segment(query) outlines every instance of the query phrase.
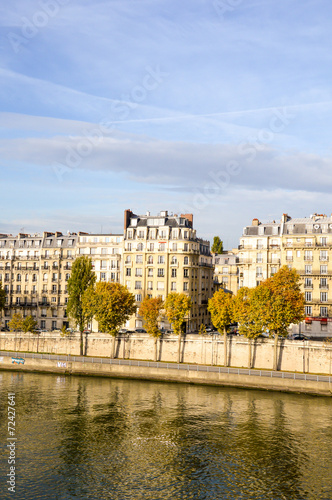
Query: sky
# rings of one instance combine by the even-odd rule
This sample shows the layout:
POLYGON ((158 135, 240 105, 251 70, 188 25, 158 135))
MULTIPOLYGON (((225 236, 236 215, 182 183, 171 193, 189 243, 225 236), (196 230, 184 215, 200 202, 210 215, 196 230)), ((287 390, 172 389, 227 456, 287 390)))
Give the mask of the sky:
POLYGON ((294 217, 308 217, 315 212, 329 215, 332 211, 332 90, 332 31, 330 26, 332 3, 325 0, 141 0, 0 0, 0 170, 1 188, 0 233, 55 231, 120 233, 123 229, 123 211, 128 208, 137 214, 167 210, 171 213, 193 213, 198 236, 211 240, 219 234, 227 250, 237 245, 244 227, 255 217, 263 221, 280 220, 282 212, 294 217))

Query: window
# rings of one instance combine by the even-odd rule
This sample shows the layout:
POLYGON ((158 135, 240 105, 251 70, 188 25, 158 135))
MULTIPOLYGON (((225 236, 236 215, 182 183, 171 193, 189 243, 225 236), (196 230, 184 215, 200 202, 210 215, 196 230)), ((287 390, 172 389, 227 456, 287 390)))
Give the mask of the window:
POLYGON ((320 301, 323 302, 327 302, 328 298, 328 296, 327 292, 320 292, 320 301))
POLYGON ((130 289, 131 287, 131 282, 127 280, 125 283, 127 288, 130 289))
POLYGON ((102 272, 101 274, 100 272, 100 279, 101 281, 105 281, 106 279, 106 273, 102 272))
POLYGON ((188 291, 188 282, 184 282, 183 285, 183 291, 188 291))
POLYGON ((138 232, 138 238, 144 238, 144 231, 140 230, 138 232))
POLYGON ((186 255, 184 258, 184 265, 188 265, 189 263, 189 259, 186 255))
POLYGON ((143 243, 139 243, 137 246, 137 251, 143 251, 144 246, 143 243))
POLYGON ((164 282, 162 282, 158 281, 157 284, 157 290, 164 290, 164 282))
POLYGON ((135 281, 135 289, 142 289, 141 281, 135 281))
POLYGON ((312 265, 305 265, 305 274, 312 274, 312 265))
POLYGON ((153 264, 153 256, 149 255, 148 258, 148 262, 147 260, 148 264, 153 264))
POLYGON ((70 257, 68 258, 72 257, 72 250, 68 250, 67 253, 67 257, 70 257))
POLYGON ((164 277, 164 269, 162 268, 158 268, 157 275, 159 277, 164 277))
POLYGON ((312 288, 312 278, 305 278, 305 287, 312 288))
POLYGON ((328 259, 328 255, 326 250, 321 250, 320 253, 320 260, 325 261, 329 260, 328 259))
POLYGON ((131 268, 126 268, 126 276, 131 276, 131 268))
POLYGON ((66 281, 68 281, 70 277, 70 274, 68 273, 66 273, 65 278, 66 281))
POLYGON ((43 286, 43 290, 42 288, 43 292, 43 293, 47 293, 47 286, 45 283, 43 286))
POLYGON ((188 243, 185 243, 184 246, 184 251, 188 251, 188 243))
POLYGON ((32 279, 33 282, 36 282, 37 280, 37 275, 35 274, 33 274, 32 279))
POLYGON ((286 253, 286 261, 291 261, 293 260, 292 251, 293 250, 287 250, 286 253))
POLYGON ((107 248, 101 248, 101 253, 102 255, 106 255, 107 253, 107 248))
POLYGON ((132 244, 131 243, 127 243, 127 249, 128 251, 132 251, 132 244))
POLYGON ((136 263, 143 263, 143 256, 141 255, 136 255, 136 263))
POLYGON ((52 297, 51 300, 52 303, 56 303, 56 299, 57 301, 56 297, 52 297))
POLYGON ((184 272, 183 276, 185 277, 189 277, 189 269, 186 268, 183 270, 184 272))
POLYGON ((176 291, 176 282, 171 282, 171 291, 176 291))
POLYGON ((323 274, 327 274, 327 265, 321 265, 320 268, 320 273, 323 274))
POLYGON ((105 260, 101 260, 100 267, 100 269, 107 269, 107 261, 105 260))
POLYGON ((127 235, 128 239, 132 239, 133 237, 133 231, 132 230, 128 230, 127 235))
POLYGON ((172 249, 173 251, 177 251, 177 243, 172 243, 172 249))
POLYGON ((263 276, 262 271, 262 267, 257 267, 256 270, 256 278, 262 278, 263 276))
POLYGON ((275 273, 276 275, 277 269, 276 267, 271 267, 271 275, 272 277, 275 273))
POLYGON ((177 257, 173 256, 171 261, 171 265, 176 265, 177 263, 177 257))
POLYGON ((17 293, 21 293, 21 285, 17 285, 16 292, 17 293))
POLYGON ((166 246, 165 243, 160 243, 159 246, 159 251, 165 251, 166 246))
POLYGON ((154 243, 149 243, 149 249, 148 247, 149 251, 154 251, 154 243))
POLYGON ((177 269, 172 269, 171 272, 171 277, 174 278, 177 276, 177 269))
POLYGON ((158 257, 158 264, 164 264, 165 262, 165 257, 160 255, 158 257))
POLYGON ((312 292, 310 292, 306 291, 305 294, 305 301, 307 302, 311 302, 312 300, 312 292))
POLYGON ((52 273, 52 281, 57 281, 58 277, 58 274, 56 273, 52 273))
POLYGON ((45 273, 43 275, 43 280, 46 281, 48 280, 48 275, 49 274, 45 273))
POLYGON ((327 278, 320 278, 320 288, 326 288, 328 287, 327 282, 327 278))
POLYGON ((141 268, 136 268, 135 272, 135 276, 141 276, 139 277, 143 276, 143 269, 141 268))
POLYGON ((27 273, 25 276, 25 281, 28 282, 29 281, 29 277, 27 273))
POLYGON ((305 313, 307 316, 311 316, 312 314, 312 306, 305 306, 305 313))
POLYGON ((44 329, 45 329, 46 325, 46 321, 45 320, 41 320, 41 328, 44 329))
POLYGON ((116 273, 112 272, 111 273, 111 281, 116 281, 116 273))
POLYGON ((153 288, 153 282, 152 281, 148 281, 148 290, 152 290, 153 288))
POLYGON ((127 264, 131 263, 131 256, 126 256, 125 264, 127 264))
POLYGON ((21 281, 21 274, 17 274, 17 281, 21 281))
POLYGON ((142 294, 135 294, 135 298, 136 302, 141 302, 142 300, 142 294))
POLYGON ((52 285, 52 293, 56 293, 57 291, 57 285, 52 285))
POLYGON ((263 261, 262 253, 257 253, 256 260, 257 263, 262 263, 263 261))
POLYGON ((153 277, 153 270, 154 269, 150 268, 148 270, 148 277, 153 277))
POLYGON ((310 238, 306 238, 305 241, 305 246, 312 246, 312 239, 310 238))
POLYGON ((325 246, 327 245, 327 238, 325 237, 320 237, 320 245, 325 246))

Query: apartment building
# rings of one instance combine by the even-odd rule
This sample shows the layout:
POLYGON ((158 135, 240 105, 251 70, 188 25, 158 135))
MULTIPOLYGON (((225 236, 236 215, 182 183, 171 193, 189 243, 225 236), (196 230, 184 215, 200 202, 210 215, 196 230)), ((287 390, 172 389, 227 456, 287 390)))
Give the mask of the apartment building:
POLYGON ((68 324, 68 319, 66 315, 66 305, 68 300, 67 285, 73 260, 76 256, 77 234, 64 235, 60 232, 52 233, 45 232, 41 234, 31 235, 21 233, 15 237, 4 234, 0 235, 0 279, 7 294, 2 324, 6 327, 14 312, 21 312, 24 317, 30 314, 38 320, 40 328, 55 329, 68 324))
POLYGON ((239 272, 237 251, 238 250, 234 249, 230 252, 226 252, 221 254, 213 254, 214 276, 214 282, 216 289, 222 288, 225 290, 236 294, 239 287, 239 272))
POLYGON ((307 218, 292 218, 286 214, 283 214, 280 222, 261 223, 258 219, 253 219, 252 224, 244 228, 238 249, 239 287, 245 286, 252 287, 257 285, 263 280, 275 274, 281 266, 286 265, 297 270, 301 277, 301 287, 305 295, 306 304, 305 308, 306 320, 299 328, 314 335, 332 334, 332 294, 329 290, 332 276, 332 218, 322 214, 314 214, 307 218))
MULTIPOLYGON (((208 299, 213 295, 213 265, 208 242, 197 237, 193 224, 193 214, 176 215, 168 214, 168 211, 163 211, 156 215, 152 215, 148 212, 144 215, 137 215, 126 209, 124 217, 123 282, 135 296, 137 305, 136 317, 127 322, 130 329, 140 327, 144 324, 138 312, 141 303, 145 296, 154 297, 160 296, 164 300, 170 292, 184 293, 191 297, 193 305, 188 317, 186 327, 187 331, 193 331, 198 329, 202 323, 210 325, 210 316, 207 310, 208 299)), ((167 320, 162 326, 168 327, 167 320)))

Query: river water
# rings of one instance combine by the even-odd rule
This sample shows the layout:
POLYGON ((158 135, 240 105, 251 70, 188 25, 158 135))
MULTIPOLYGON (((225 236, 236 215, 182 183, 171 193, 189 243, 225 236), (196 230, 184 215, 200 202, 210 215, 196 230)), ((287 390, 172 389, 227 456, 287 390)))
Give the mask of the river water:
POLYGON ((0 375, 0 392, 1 410, 0 433, 2 450, 0 468, 0 499, 19 498, 25 500, 109 499, 162 500, 245 499, 332 500, 332 399, 328 398, 238 389, 87 377, 69 377, 2 371, 0 375), (15 493, 8 491, 9 458, 7 412, 8 393, 15 393, 15 493))

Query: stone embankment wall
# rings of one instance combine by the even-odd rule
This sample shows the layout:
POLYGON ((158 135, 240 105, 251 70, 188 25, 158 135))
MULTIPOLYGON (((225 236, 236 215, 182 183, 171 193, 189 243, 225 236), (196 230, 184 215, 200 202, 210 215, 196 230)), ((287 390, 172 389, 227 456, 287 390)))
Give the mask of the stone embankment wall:
MULTIPOLYGON (((331 375, 332 344, 329 346, 323 342, 313 341, 293 341, 284 339, 279 341, 278 350, 278 369, 284 371, 321 374, 331 375)), ((62 337, 59 333, 53 332, 36 335, 32 334, 1 332, 0 337, 0 350, 78 355, 80 354, 80 345, 79 334, 62 337)), ((212 336, 186 335, 183 339, 181 345, 181 362, 186 363, 192 363, 224 366, 224 342, 222 336, 212 336)), ((132 334, 128 336, 119 336, 116 340, 116 357, 121 359, 154 360, 154 339, 145 334, 132 334)), ((252 368, 272 370, 273 366, 274 352, 274 340, 266 339, 257 339, 252 345, 252 368)), ((233 336, 227 338, 227 365, 235 367, 248 367, 248 339, 233 336)), ((89 334, 86 338, 84 334, 84 349, 86 355, 96 357, 111 356, 113 338, 104 334, 89 334)), ((178 342, 178 336, 168 335, 158 341, 158 361, 177 362, 178 342)))

